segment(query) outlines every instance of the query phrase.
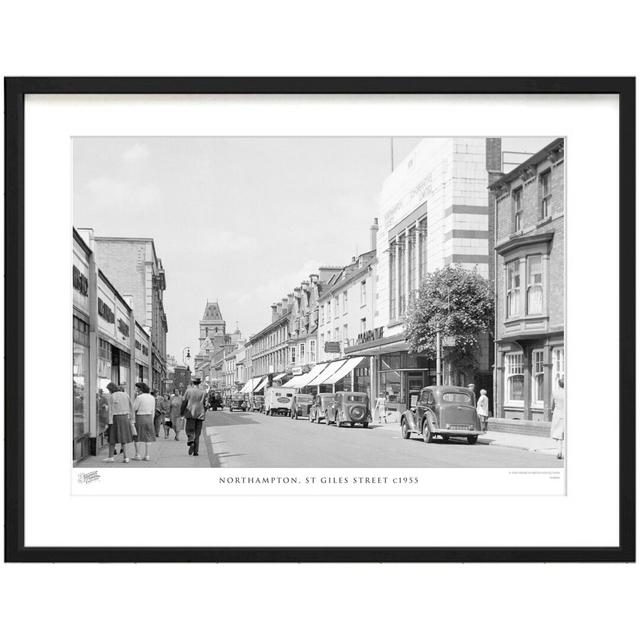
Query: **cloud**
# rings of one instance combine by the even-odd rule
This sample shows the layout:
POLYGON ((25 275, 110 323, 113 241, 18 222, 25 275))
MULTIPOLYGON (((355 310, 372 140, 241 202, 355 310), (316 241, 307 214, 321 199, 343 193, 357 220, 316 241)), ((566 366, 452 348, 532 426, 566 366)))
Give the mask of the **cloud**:
POLYGON ((135 164, 143 161, 150 157, 150 152, 146 146, 139 143, 137 143, 127 149, 123 152, 122 157, 123 161, 127 164, 135 164))
POLYGON ((161 194, 158 188, 152 184, 133 184, 129 182, 108 177, 96 177, 89 180, 86 185, 86 189, 90 206, 97 211, 109 211, 115 209, 132 212, 142 212, 147 211, 157 206, 161 199, 161 194))

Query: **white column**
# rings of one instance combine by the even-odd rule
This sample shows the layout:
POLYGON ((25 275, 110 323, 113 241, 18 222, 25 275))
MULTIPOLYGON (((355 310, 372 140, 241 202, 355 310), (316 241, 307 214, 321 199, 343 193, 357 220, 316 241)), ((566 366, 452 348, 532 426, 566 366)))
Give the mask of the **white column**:
POLYGON ((409 302, 409 294, 410 290, 409 285, 409 269, 410 265, 409 260, 409 253, 410 255, 409 246, 411 240, 408 228, 404 235, 404 255, 405 269, 404 295, 405 301, 404 308, 405 313, 409 302))
POLYGON ((399 279, 400 271, 399 267, 400 265, 400 241, 399 236, 396 236, 394 245, 395 255, 395 260, 394 264, 395 270, 395 297, 396 301, 395 308, 395 319, 399 318, 400 314, 399 312, 400 306, 400 277, 399 279))

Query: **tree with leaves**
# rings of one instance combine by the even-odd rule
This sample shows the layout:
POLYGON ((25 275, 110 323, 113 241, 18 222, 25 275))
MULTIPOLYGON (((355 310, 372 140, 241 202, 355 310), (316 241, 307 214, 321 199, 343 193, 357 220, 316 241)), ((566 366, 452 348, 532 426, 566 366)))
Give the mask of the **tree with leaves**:
POLYGON ((430 359, 436 359, 437 330, 440 329, 442 339, 449 338, 449 342, 455 341, 455 345, 442 350, 444 356, 458 372, 473 375, 478 366, 477 356, 480 343, 479 339, 484 334, 492 335, 494 323, 494 294, 489 282, 475 270, 469 270, 457 265, 451 265, 427 275, 414 302, 409 309, 406 322, 408 343, 412 352, 425 354, 430 359))

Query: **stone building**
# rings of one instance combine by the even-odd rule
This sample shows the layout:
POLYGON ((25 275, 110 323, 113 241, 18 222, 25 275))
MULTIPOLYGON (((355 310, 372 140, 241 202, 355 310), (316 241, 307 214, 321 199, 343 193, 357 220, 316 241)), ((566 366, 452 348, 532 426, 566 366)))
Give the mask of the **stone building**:
POLYGON ((123 296, 131 298, 134 316, 151 336, 151 387, 163 391, 167 375, 166 352, 166 335, 169 330, 163 302, 163 293, 166 288, 165 271, 161 260, 157 255, 153 239, 133 237, 95 237, 92 229, 79 229, 80 233, 90 245, 94 247, 97 265, 123 296))
POLYGON ((518 427, 547 434, 552 410, 552 392, 559 377, 564 377, 565 361, 564 340, 565 314, 564 260, 565 208, 564 185, 564 139, 558 138, 492 184, 490 190, 495 196, 496 227, 495 248, 496 290, 495 421, 495 428, 518 427))

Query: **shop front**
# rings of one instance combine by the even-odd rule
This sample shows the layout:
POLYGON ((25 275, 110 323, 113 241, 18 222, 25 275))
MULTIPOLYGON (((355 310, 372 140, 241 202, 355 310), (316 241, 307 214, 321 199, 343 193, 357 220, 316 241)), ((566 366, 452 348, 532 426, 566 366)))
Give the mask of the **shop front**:
POLYGON ((135 382, 143 382, 149 385, 149 374, 150 370, 149 366, 150 358, 150 337, 136 321, 135 326, 135 370, 134 372, 135 382))
POLYGON ((90 320, 89 297, 89 275, 90 251, 78 235, 74 233, 73 280, 73 364, 72 377, 73 399, 73 461, 78 461, 90 455, 90 381, 90 320))

